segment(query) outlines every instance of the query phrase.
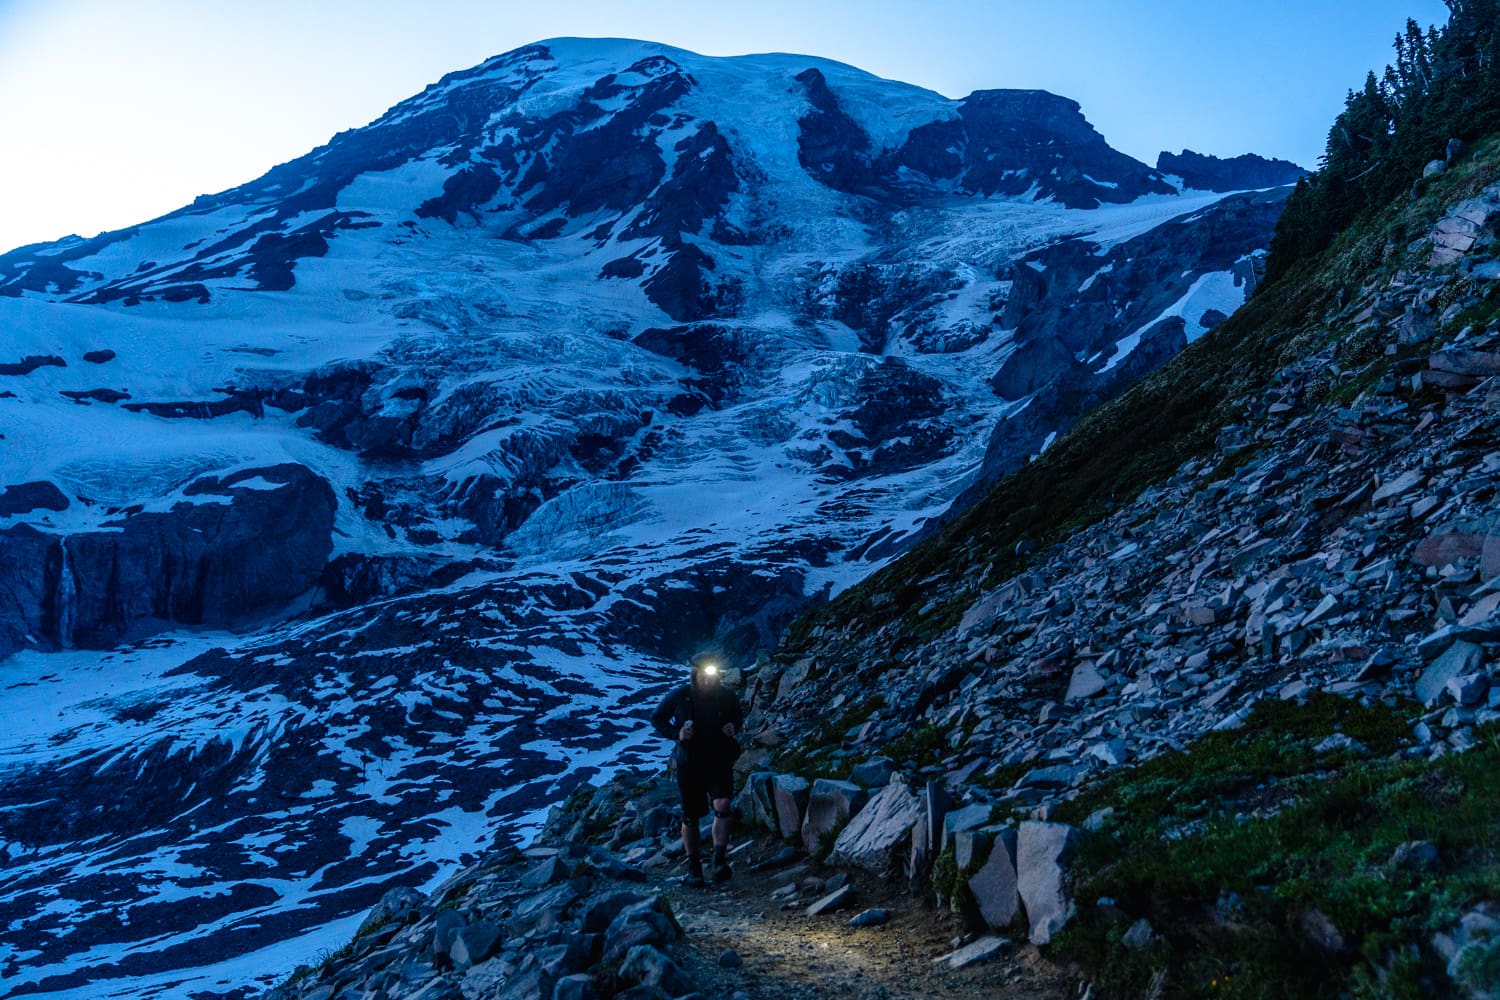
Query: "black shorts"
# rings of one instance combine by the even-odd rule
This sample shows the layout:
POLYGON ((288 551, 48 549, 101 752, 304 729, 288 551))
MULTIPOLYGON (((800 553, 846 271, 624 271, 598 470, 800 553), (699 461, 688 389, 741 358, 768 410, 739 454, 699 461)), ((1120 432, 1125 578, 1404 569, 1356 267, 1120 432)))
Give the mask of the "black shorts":
POLYGON ((732 763, 726 761, 703 763, 686 761, 679 764, 677 771, 677 781, 681 795, 683 816, 685 820, 697 820, 709 813, 711 800, 732 798, 734 790, 732 763))

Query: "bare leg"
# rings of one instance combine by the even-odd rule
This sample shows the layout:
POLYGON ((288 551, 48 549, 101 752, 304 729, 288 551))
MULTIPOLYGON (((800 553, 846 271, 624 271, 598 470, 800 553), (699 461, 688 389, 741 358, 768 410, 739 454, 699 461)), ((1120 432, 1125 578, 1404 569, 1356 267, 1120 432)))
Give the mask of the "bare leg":
MULTIPOLYGON (((722 853, 727 847, 730 835, 732 821, 727 815, 730 808, 730 799, 726 798, 712 800, 715 816, 712 827, 712 835, 715 851, 716 861, 722 857, 722 853)), ((698 835, 695 829, 694 836, 698 835)))
MULTIPOLYGON (((699 826, 698 822, 684 820, 681 829, 683 843, 688 859, 699 858, 701 848, 699 826)), ((715 833, 717 837, 717 819, 715 833)))

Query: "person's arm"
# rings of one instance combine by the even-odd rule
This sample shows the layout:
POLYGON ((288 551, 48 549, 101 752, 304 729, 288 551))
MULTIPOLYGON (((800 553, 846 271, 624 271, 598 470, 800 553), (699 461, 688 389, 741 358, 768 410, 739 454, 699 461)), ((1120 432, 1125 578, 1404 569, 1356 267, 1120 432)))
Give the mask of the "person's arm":
POLYGON ((651 719, 653 727, 660 737, 676 742, 680 739, 678 729, 675 723, 676 708, 676 691, 672 690, 666 694, 654 712, 651 719))

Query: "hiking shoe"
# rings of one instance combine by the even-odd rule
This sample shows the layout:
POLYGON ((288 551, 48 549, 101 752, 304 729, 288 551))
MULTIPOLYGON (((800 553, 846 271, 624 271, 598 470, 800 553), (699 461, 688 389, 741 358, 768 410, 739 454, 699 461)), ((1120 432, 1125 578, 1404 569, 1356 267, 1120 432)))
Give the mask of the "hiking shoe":
POLYGON ((688 867, 688 872, 682 880, 683 885, 694 888, 701 888, 706 886, 702 864, 698 857, 689 858, 688 867))
POLYGON ((732 869, 726 861, 720 861, 715 863, 713 870, 713 882, 722 884, 730 880, 733 875, 732 869))

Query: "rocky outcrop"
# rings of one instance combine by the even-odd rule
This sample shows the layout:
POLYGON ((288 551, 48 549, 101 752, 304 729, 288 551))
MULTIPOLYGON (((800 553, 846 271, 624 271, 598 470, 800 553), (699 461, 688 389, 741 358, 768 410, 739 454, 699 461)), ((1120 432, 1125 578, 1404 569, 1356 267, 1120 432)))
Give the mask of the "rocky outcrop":
POLYGON ((0 596, 0 654, 26 646, 100 648, 174 624, 227 626, 278 608, 315 585, 330 552, 335 501, 330 487, 303 466, 285 465, 196 480, 182 489, 182 499, 167 512, 127 514, 98 531, 67 535, 45 534, 27 525, 0 531, 0 562, 9 567, 0 596))
POLYGON ((675 959, 683 932, 666 898, 638 891, 647 874, 598 848, 576 841, 559 848, 536 847, 527 852, 495 853, 454 875, 425 897, 404 886, 393 887, 369 914, 348 946, 318 967, 301 966, 266 996, 268 1000, 311 1000, 350 991, 375 990, 393 999, 500 995, 507 998, 590 997, 636 988, 651 996, 680 996, 694 991, 694 980, 675 959))
POLYGON ((1289 161, 1265 158, 1254 154, 1225 158, 1183 150, 1179 155, 1164 151, 1158 157, 1156 168, 1160 173, 1180 177, 1187 188, 1199 190, 1225 192, 1263 189, 1294 184, 1308 174, 1306 170, 1289 161))
POLYGON ((950 181, 963 191, 988 196, 1052 198, 1070 207, 1093 207, 1102 203, 1123 203, 1149 193, 1168 194, 1174 190, 1150 168, 1110 148, 1082 115, 1077 102, 1039 90, 991 90, 974 92, 959 105, 957 118, 915 127, 902 147, 881 157, 879 168, 890 175, 911 170, 933 181, 950 181))

